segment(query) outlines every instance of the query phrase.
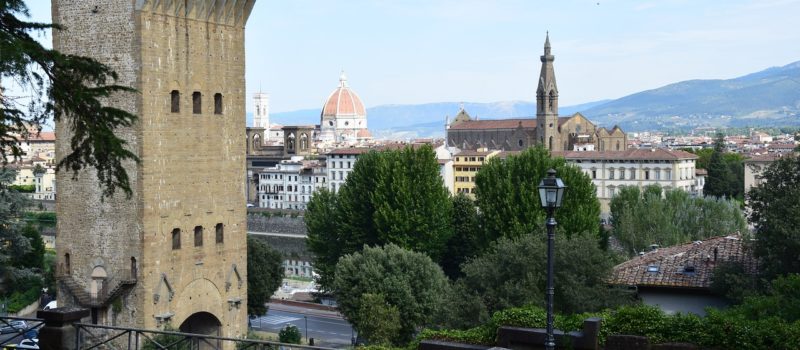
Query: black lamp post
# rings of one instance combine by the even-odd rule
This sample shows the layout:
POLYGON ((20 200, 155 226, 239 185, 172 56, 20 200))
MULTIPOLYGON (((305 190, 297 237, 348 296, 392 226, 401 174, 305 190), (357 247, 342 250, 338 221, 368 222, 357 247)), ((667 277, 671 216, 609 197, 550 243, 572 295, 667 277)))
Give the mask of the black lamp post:
POLYGON ((555 209, 560 207, 566 187, 560 178, 556 178, 556 171, 550 168, 547 172, 547 177, 542 180, 538 186, 541 203, 543 208, 547 209, 547 219, 546 223, 548 240, 547 255, 547 278, 546 297, 547 319, 547 336, 545 346, 547 350, 555 350, 553 308, 554 284, 553 280, 554 268, 554 241, 556 221, 554 217, 555 209))

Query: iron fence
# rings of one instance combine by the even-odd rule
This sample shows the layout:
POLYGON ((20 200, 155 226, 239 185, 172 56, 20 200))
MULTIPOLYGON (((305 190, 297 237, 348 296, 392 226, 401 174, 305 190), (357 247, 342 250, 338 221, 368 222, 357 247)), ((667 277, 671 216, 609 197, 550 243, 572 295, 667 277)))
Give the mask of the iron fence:
POLYGON ((38 331, 44 324, 42 319, 20 317, 4 316, 0 318, 0 349, 4 349, 9 345, 13 343, 17 343, 25 339, 35 339, 38 335, 38 331))

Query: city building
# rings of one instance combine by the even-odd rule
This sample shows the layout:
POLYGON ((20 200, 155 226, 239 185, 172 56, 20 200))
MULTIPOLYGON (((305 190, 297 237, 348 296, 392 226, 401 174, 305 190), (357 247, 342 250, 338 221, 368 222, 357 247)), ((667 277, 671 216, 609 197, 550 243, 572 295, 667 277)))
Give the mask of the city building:
POLYGON ((536 118, 481 120, 474 119, 462 108, 452 122, 447 127, 447 145, 464 149, 475 149, 484 148, 508 151, 518 151, 537 145, 542 145, 552 151, 592 150, 607 151, 623 151, 627 149, 627 136, 617 125, 610 129, 598 127, 579 113, 569 116, 558 116, 558 92, 553 63, 555 58, 552 54, 548 35, 545 42, 544 53, 540 58, 542 63, 536 95, 536 118))
MULTIPOLYGON (((253 127, 260 128, 266 130, 270 130, 269 107, 269 94, 260 92, 254 94, 253 99, 254 104, 253 123, 253 127)), ((263 135, 265 141, 268 141, 270 136, 269 133, 263 135)))
POLYGON ((333 192, 337 192, 345 182, 347 177, 352 170, 359 156, 372 150, 369 148, 363 148, 342 148, 333 150, 326 154, 325 166, 327 174, 328 189, 333 192))
MULTIPOLYGON (((105 197, 94 170, 56 173, 59 193, 56 201, 58 306, 89 308, 92 314, 83 322, 150 329, 171 325, 182 331, 242 339, 247 333, 245 166, 246 146, 241 134, 245 127, 245 26, 255 0, 229 2, 222 6, 212 0, 152 1, 109 0, 105 1, 52 0, 52 21, 70 29, 53 33, 53 47, 62 53, 92 57, 118 73, 115 83, 136 88, 136 93, 119 93, 107 102, 140 117, 135 124, 115 131, 141 161, 123 163, 130 179, 131 197, 119 191, 113 197, 105 197)), ((69 153, 72 131, 67 118, 56 122, 56 153, 59 160, 69 153)))
POLYGON ((455 154, 453 162, 453 175, 454 183, 453 194, 462 193, 467 194, 469 197, 474 198, 475 188, 475 178, 476 174, 481 168, 483 164, 493 157, 499 154, 500 150, 489 150, 484 148, 475 151, 465 150, 455 154))
POLYGON ((579 167, 584 173, 590 177, 597 190, 597 196, 601 204, 601 211, 608 212, 610 199, 616 194, 620 187, 627 186, 643 187, 649 185, 656 184, 665 189, 679 189, 698 195, 702 189, 697 188, 695 165, 697 156, 686 151, 657 148, 658 149, 632 149, 624 151, 606 151, 584 152, 577 151, 553 152, 554 156, 563 157, 566 161, 579 167))
POLYGON ((744 160, 744 190, 746 194, 750 189, 761 184, 763 180, 761 176, 764 170, 777 160, 785 155, 781 153, 767 153, 769 154, 756 155, 744 160))
POLYGON ((296 156, 288 160, 283 160, 274 167, 263 169, 259 174, 258 192, 259 198, 259 208, 305 210, 313 192, 321 188, 327 188, 327 175, 323 164, 315 160, 306 160, 300 156, 296 156))

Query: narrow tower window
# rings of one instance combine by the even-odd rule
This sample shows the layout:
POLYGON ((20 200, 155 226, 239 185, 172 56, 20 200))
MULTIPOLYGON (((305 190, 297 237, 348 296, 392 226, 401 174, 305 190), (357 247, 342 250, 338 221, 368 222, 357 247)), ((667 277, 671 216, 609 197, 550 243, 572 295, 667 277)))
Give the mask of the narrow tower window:
POLYGON ((224 239, 224 227, 222 223, 218 223, 215 227, 216 237, 216 243, 219 244, 223 243, 224 239))
POLYGON ((178 90, 172 90, 170 94, 171 96, 171 112, 174 113, 179 113, 180 111, 180 94, 178 90))
POLYGON ((181 242, 180 235, 181 237, 181 232, 179 228, 176 228, 172 230, 172 250, 176 250, 181 248, 181 242))
POLYGON ((203 245, 203 227, 201 226, 196 226, 194 229, 194 245, 195 247, 199 247, 203 245))
POLYGON ((193 113, 196 114, 201 114, 202 106, 201 102, 202 96, 200 92, 199 91, 195 91, 192 95, 193 109, 193 113))
POLYGON ((214 114, 223 114, 223 107, 222 94, 217 92, 214 96, 214 114))
POLYGON ((66 275, 70 275, 71 273, 71 266, 70 255, 69 253, 65 253, 64 258, 64 267, 65 269, 64 274, 66 275))

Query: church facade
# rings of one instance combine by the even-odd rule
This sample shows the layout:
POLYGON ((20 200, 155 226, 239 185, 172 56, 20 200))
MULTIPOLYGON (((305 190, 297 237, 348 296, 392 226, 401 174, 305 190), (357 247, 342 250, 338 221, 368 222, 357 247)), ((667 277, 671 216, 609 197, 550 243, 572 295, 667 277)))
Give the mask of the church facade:
POLYGON ((537 107, 536 118, 501 119, 493 120, 475 120, 462 108, 452 122, 447 125, 447 146, 468 150, 483 148, 510 151, 517 151, 538 145, 542 145, 552 151, 621 151, 627 148, 627 136, 617 125, 610 129, 597 126, 580 113, 576 113, 570 116, 558 116, 558 91, 553 64, 554 60, 548 34, 544 47, 544 54, 540 58, 542 63, 536 96, 537 107))

